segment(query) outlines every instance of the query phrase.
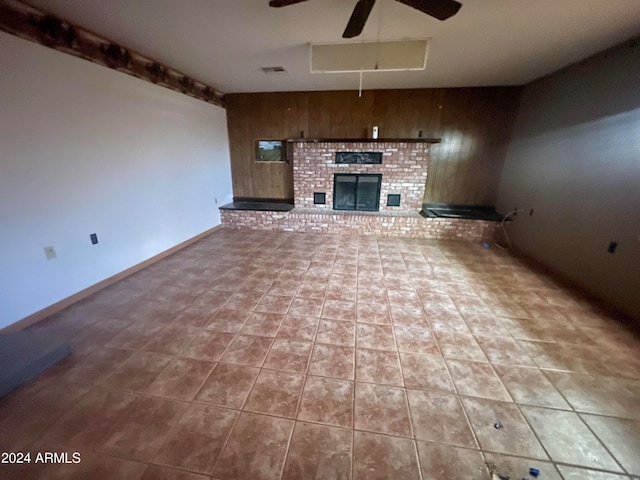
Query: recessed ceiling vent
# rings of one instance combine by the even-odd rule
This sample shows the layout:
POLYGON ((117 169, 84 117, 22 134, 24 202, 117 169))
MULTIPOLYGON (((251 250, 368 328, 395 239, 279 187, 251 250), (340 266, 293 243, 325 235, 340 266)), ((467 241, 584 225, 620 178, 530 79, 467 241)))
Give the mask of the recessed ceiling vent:
POLYGON ((270 66, 268 67, 261 67, 261 70, 266 74, 282 74, 287 73, 283 66, 270 66))

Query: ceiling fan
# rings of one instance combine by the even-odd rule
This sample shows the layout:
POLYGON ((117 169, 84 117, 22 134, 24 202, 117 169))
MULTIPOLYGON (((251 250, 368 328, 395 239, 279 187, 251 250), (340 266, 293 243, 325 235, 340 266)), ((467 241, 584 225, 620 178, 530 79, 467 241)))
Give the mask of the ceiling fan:
MULTIPOLYGON (((455 0, 395 0, 401 3, 407 5, 439 20, 445 20, 456 14, 463 5, 455 0)), ((375 0, 358 0, 352 13, 342 37, 345 38, 352 38, 361 34, 371 11, 375 3, 375 0)), ((308 0, 270 0, 269 5, 277 8, 299 3, 301 3, 308 0)))

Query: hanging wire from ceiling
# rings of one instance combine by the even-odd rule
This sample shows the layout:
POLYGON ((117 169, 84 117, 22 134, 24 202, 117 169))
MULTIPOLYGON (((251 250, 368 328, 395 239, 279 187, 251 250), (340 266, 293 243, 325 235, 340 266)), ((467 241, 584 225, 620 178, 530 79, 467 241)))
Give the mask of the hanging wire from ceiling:
MULTIPOLYGON (((360 99, 362 96, 363 74, 363 69, 364 55, 361 55, 361 62, 359 76, 359 91, 358 95, 360 99)), ((361 34, 361 40, 360 38, 361 48, 362 52, 364 52, 364 27, 363 30, 361 34)))
POLYGON ((379 3, 378 12, 378 27, 376 43, 376 60, 374 70, 378 70, 379 63, 380 43, 381 32, 382 20, 384 9, 385 1, 383 0, 379 3))
MULTIPOLYGON (((378 4, 378 24, 376 42, 376 59, 375 63, 374 70, 378 70, 379 66, 380 46, 381 31, 382 25, 382 20, 384 9, 385 0, 381 0, 378 4)), ((362 97, 364 59, 365 55, 361 56, 362 61, 360 66, 359 79, 359 89, 358 96, 362 97)), ((364 46, 364 29, 361 35, 361 45, 364 46)))

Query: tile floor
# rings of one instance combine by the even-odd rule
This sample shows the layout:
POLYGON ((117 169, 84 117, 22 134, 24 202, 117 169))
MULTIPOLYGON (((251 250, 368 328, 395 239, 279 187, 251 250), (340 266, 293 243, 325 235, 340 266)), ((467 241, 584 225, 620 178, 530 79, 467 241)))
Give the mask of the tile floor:
POLYGON ((0 400, 0 450, 31 452, 81 452, 81 464, 0 465, 1 479, 334 479, 389 479, 488 480, 487 464, 516 480, 528 477, 529 467, 539 468, 542 480, 619 480, 640 477, 640 341, 617 320, 601 312, 574 292, 568 291, 499 250, 463 243, 383 238, 222 230, 31 328, 67 336, 75 353, 33 381, 0 400))

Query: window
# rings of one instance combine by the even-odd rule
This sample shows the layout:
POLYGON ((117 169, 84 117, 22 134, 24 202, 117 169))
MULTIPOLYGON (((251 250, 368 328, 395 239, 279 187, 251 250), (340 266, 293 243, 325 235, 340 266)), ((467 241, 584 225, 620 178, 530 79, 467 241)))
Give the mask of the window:
POLYGON ((334 174, 334 196, 333 209, 338 210, 379 211, 381 174, 334 174))

